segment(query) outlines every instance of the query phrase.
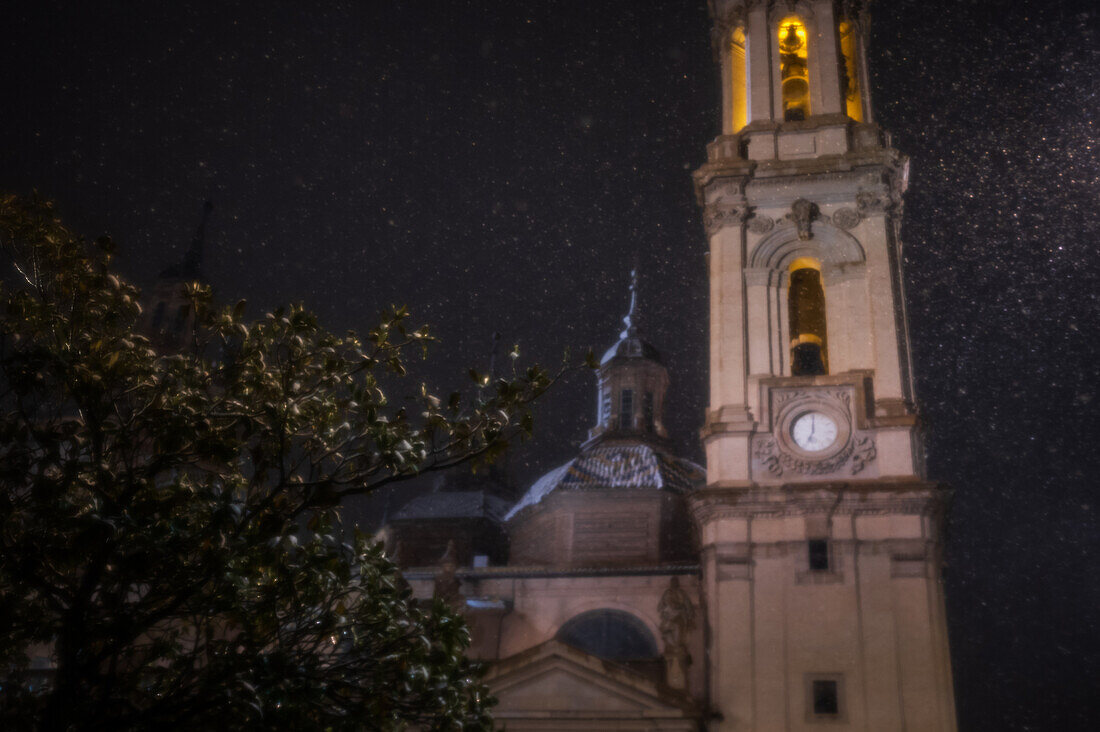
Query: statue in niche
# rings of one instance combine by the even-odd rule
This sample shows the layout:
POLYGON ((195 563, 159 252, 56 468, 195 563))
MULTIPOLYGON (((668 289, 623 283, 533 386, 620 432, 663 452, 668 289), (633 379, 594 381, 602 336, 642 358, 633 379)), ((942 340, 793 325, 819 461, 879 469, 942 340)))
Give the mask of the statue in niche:
POLYGON ((443 555, 440 560, 440 570, 434 578, 434 586, 433 597, 441 600, 455 611, 461 611, 466 606, 460 590, 461 581, 457 578, 457 551, 454 541, 450 540, 443 555))
POLYGON ((665 647, 664 654, 666 662, 666 680, 669 686, 675 689, 685 689, 687 685, 686 671, 692 660, 687 648, 688 633, 695 625, 695 610, 689 596, 681 589, 678 577, 673 576, 670 580, 669 586, 660 599, 658 606, 660 622, 659 627, 665 647))

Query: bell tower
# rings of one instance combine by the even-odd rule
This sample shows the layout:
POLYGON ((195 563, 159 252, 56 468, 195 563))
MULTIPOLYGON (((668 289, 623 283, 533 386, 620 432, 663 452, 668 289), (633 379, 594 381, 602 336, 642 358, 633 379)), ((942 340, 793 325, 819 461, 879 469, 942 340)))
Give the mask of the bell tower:
POLYGON ((692 496, 692 512, 699 531, 706 610, 711 729, 747 731, 819 729, 858 730, 955 730, 955 714, 940 574, 946 490, 925 478, 914 393, 899 236, 908 163, 873 120, 866 78, 867 3, 859 0, 709 0, 715 58, 721 69, 722 134, 707 146, 707 160, 693 175, 709 243, 710 311, 710 401, 703 433, 707 461, 708 486, 692 496))

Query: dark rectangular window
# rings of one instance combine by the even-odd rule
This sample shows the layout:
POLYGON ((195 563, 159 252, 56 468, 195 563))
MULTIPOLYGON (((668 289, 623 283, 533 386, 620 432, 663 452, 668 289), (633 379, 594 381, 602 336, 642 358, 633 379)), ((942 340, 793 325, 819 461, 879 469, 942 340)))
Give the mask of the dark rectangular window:
POLYGON ((190 313, 190 305, 184 304, 179 307, 176 313, 174 328, 177 332, 182 330, 190 313))
POLYGON ((835 715, 839 714, 838 686, 836 680, 822 680, 818 679, 812 681, 813 713, 817 715, 835 715))
POLYGON ((643 415, 645 430, 648 432, 652 432, 654 428, 654 400, 652 392, 644 392, 643 415))
POLYGON ((165 302, 161 301, 156 306, 152 322, 152 327, 154 330, 160 328, 163 322, 166 306, 165 302))
POLYGON ((810 539, 808 543, 809 568, 813 571, 826 571, 830 569, 829 563, 828 544, 827 540, 823 539, 810 539))
POLYGON ((620 427, 624 429, 633 429, 634 425, 633 414, 634 409, 633 404, 633 391, 630 389, 622 389, 620 395, 620 427))

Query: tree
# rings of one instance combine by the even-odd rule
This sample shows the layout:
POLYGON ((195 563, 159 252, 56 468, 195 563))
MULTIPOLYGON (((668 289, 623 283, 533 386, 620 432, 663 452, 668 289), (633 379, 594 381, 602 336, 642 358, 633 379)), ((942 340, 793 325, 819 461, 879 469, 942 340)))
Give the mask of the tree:
POLYGON ((280 309, 249 325, 242 307, 216 309, 206 287, 188 285, 196 320, 182 352, 158 353, 139 331, 139 292, 111 271, 112 244, 105 238, 90 246, 58 221, 49 202, 0 199, 0 242, 11 270, 0 287, 0 604, 0 726, 13 729, 293 728, 312 729, 489 728, 489 697, 463 652, 469 641, 465 624, 440 604, 420 608, 377 545, 340 525, 340 500, 416 475, 497 453, 511 436, 530 432, 532 402, 553 380, 537 367, 494 381, 473 372, 477 394, 439 399, 422 386, 403 404, 386 397, 405 382, 407 357, 431 341, 426 328, 412 329, 405 309, 393 309, 364 337, 328 333, 301 305, 280 309), (48 683, 37 685, 29 660, 35 648, 45 649, 57 665, 48 683))

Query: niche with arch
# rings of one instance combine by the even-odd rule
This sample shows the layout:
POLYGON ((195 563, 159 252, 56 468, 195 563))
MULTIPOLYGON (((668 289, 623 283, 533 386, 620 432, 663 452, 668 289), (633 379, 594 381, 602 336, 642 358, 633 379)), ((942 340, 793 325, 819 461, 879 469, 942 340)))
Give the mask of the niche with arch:
POLYGON ((749 354, 751 373, 778 375, 816 375, 870 367, 870 312, 867 305, 865 253, 859 242, 849 233, 821 220, 811 222, 808 238, 802 238, 795 224, 784 222, 759 241, 749 255, 746 269, 747 305, 751 314, 749 354))

